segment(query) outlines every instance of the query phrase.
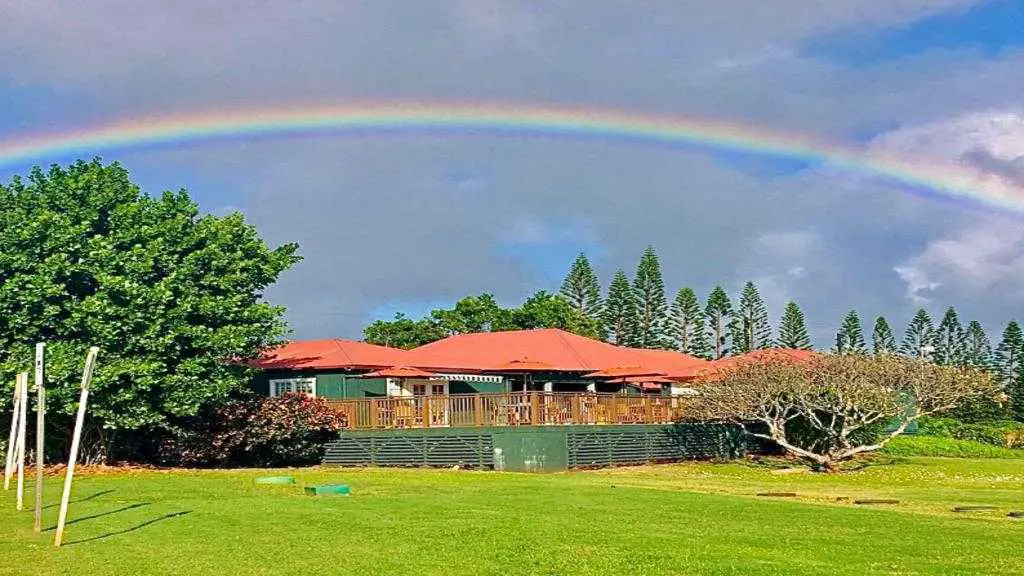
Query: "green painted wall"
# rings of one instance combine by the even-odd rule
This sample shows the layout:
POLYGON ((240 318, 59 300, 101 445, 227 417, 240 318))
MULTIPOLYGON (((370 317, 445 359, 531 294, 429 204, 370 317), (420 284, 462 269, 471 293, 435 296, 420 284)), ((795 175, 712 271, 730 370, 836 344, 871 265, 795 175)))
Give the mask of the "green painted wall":
POLYGON ((565 470, 568 466, 568 453, 565 430, 560 427, 508 427, 504 428, 495 428, 492 433, 494 456, 494 469, 500 471, 539 472, 565 470))
POLYGON ((318 397, 333 399, 378 397, 386 395, 386 379, 370 379, 358 378, 344 372, 325 372, 274 370, 260 373, 255 376, 251 384, 251 389, 260 395, 269 395, 269 381, 275 379, 307 377, 315 377, 317 381, 317 393, 318 397))
MULTIPOLYGON (((317 377, 317 395, 323 398, 336 399, 382 397, 387 395, 386 379, 364 379, 345 372, 272 370, 257 374, 251 384, 251 389, 260 395, 269 395, 269 381, 273 379, 308 377, 317 377)), ((506 391, 506 383, 450 381, 449 391, 454 394, 469 393, 501 393, 506 391)))

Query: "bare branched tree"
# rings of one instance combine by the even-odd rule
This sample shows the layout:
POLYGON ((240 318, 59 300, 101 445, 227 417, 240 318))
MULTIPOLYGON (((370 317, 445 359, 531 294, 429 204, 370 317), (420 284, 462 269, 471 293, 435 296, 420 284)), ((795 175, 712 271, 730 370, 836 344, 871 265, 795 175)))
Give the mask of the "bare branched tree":
POLYGON ((781 356, 737 364, 706 378, 700 387, 700 395, 695 410, 703 418, 736 422, 748 434, 775 442, 789 453, 812 462, 821 469, 832 470, 838 462, 862 453, 880 449, 920 417, 952 409, 967 399, 979 397, 999 398, 999 388, 987 372, 972 367, 940 366, 922 360, 895 356, 872 357, 865 355, 820 355, 806 362, 796 362, 781 356), (759 431, 748 425, 759 422, 759 431))

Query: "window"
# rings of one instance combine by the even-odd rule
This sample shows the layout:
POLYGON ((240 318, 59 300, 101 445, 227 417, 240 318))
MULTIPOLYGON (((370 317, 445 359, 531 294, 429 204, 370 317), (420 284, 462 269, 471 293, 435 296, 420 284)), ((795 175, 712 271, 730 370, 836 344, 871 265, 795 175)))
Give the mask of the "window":
POLYGON ((316 398, 316 377, 304 378, 280 379, 270 380, 270 396, 275 397, 290 393, 298 393, 307 395, 316 398))

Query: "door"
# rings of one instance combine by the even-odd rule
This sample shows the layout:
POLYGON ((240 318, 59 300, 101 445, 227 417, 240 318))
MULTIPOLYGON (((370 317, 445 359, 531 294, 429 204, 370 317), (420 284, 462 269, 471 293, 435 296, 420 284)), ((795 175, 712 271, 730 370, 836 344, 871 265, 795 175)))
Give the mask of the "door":
POLYGON ((429 404, 429 421, 424 424, 430 427, 441 427, 449 425, 448 382, 426 381, 412 382, 411 387, 419 414, 423 414, 424 404, 429 404))

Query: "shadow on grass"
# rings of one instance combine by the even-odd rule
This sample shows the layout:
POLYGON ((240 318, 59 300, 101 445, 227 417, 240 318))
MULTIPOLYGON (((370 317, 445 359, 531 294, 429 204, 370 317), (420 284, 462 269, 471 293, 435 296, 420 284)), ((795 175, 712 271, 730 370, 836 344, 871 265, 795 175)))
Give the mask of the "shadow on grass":
MULTIPOLYGON (((64 523, 68 525, 74 524, 89 520, 103 517, 124 512, 146 506, 151 504, 147 502, 135 503, 113 510, 75 518, 64 523)), ((50 526, 43 531, 52 531, 56 529, 56 526, 50 526)))
MULTIPOLYGON (((70 501, 71 504, 84 502, 95 499, 114 492, 114 488, 101 491, 97 492, 88 496, 83 497, 79 499, 70 501)), ((55 502, 55 503, 44 506, 43 509, 59 508, 60 504, 59 502, 55 502)))
POLYGON ((79 540, 69 541, 64 544, 69 545, 81 544, 104 539, 132 532, 162 521, 188 515, 192 511, 180 511, 167 514, 124 529, 109 532, 95 536, 79 540))

